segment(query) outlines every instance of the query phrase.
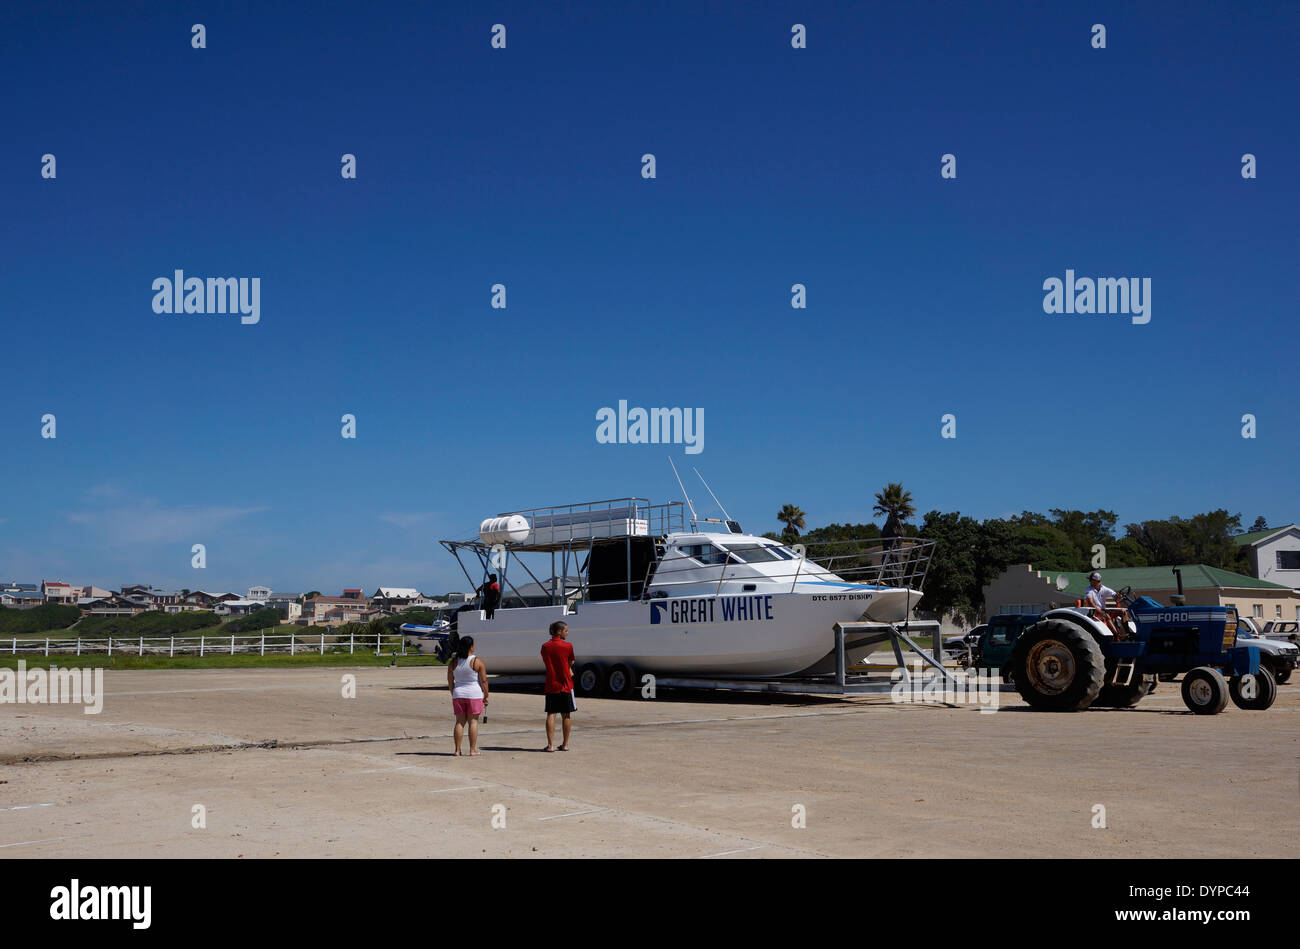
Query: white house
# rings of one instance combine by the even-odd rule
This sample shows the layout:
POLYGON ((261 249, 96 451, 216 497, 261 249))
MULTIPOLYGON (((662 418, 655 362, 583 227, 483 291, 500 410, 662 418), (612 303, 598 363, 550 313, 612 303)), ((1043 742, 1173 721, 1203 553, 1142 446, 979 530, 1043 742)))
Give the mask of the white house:
POLYGON ((223 616, 238 616, 247 615, 265 607, 264 601, 249 599, 232 599, 218 603, 213 610, 215 614, 223 616))
POLYGON ((1237 545, 1245 548, 1253 577, 1300 590, 1300 526, 1291 524, 1285 526, 1246 533, 1233 538, 1237 545))
POLYGON ((425 599, 417 589, 409 588, 380 587, 371 598, 376 607, 389 610, 404 609, 409 606, 415 601, 425 599))
POLYGON ((264 586, 254 586, 249 588, 246 599, 251 601, 266 602, 271 596, 273 591, 269 588, 264 586))

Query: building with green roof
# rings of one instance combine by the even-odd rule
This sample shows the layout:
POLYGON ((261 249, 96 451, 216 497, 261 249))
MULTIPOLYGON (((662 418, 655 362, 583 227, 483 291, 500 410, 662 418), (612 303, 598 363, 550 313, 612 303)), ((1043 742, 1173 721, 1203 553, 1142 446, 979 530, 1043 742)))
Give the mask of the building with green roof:
MULTIPOLYGON (((1217 605, 1235 607, 1241 615, 1264 621, 1276 619, 1300 620, 1300 593, 1290 586, 1201 564, 1178 565, 1182 575, 1183 589, 1188 605, 1217 605)), ((1074 605, 1083 598, 1088 588, 1088 571, 1040 571, 1027 564, 1010 566, 984 588, 985 616, 1001 613, 1039 613, 1051 608, 1074 605)), ((1103 569, 1099 571, 1106 586, 1118 590, 1128 587, 1167 605, 1179 588, 1172 566, 1103 569)))

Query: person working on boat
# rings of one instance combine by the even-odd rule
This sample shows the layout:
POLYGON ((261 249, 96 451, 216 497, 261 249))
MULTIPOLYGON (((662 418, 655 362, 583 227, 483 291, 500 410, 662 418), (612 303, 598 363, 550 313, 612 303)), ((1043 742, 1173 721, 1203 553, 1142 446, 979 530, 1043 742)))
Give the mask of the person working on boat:
POLYGON ((476 590, 482 596, 482 607, 485 612, 485 618, 491 620, 500 602, 500 588, 496 574, 489 574, 488 581, 476 590))
POLYGON ((557 715, 562 717, 563 741, 558 750, 568 751, 571 728, 571 714, 575 708, 572 673, 575 657, 572 645, 567 642, 567 625, 562 621, 554 621, 549 628, 550 639, 540 649, 546 672, 545 698, 547 746, 543 750, 550 753, 556 750, 554 743, 555 719, 557 715))

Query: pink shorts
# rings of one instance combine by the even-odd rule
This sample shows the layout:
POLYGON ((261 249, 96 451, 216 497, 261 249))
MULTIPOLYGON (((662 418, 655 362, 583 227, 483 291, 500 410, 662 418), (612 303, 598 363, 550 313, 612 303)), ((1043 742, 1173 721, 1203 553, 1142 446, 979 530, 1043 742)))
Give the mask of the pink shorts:
POLYGON ((456 716, 474 716, 483 714, 484 704, 483 698, 453 698, 453 711, 456 716))

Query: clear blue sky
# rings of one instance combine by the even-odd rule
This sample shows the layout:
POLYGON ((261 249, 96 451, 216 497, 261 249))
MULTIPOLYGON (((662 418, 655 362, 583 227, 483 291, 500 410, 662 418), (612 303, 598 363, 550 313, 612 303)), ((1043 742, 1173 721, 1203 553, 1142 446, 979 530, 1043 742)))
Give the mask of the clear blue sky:
POLYGON ((465 584, 435 540, 472 533, 481 518, 516 508, 620 496, 678 497, 665 456, 697 466, 748 530, 771 530, 783 502, 803 506, 810 524, 869 519, 873 492, 901 480, 919 505, 984 517, 1055 507, 1117 510, 1122 522, 1220 508, 1281 524, 1297 519, 1297 412, 1298 10, 1295 4, 898 4, 121 4, 10 3, 0 13, 0 305, 5 331, 0 579, 232 589, 412 585, 433 593, 465 584), (153 313, 151 282, 178 269, 192 276, 260 276, 262 321, 153 313), (1044 314, 1042 280, 1065 273, 1152 278, 1152 320, 1044 314), (705 409, 705 448, 596 444, 595 413, 618 403, 705 409), (190 569, 190 544, 207 544, 207 571, 190 569), (790 286, 807 284, 808 309, 791 310, 790 286), (940 179, 942 153, 957 155, 957 180, 940 179), (358 179, 340 178, 341 154, 357 155, 358 179), (1258 156, 1259 179, 1241 179, 1244 152, 1258 156), (790 48, 794 22, 807 24, 808 49, 790 48), (342 414, 357 415, 358 439, 340 438, 342 414), (508 309, 490 309, 495 282, 508 286, 508 309), (190 48, 191 24, 206 24, 207 49, 190 48), (940 439, 942 414, 956 414, 958 438, 940 439), (1240 438, 1242 414, 1258 416, 1258 438, 1240 438), (507 49, 490 49, 490 27, 507 25, 507 49), (642 180, 640 157, 656 155, 658 178, 642 180), (1107 25, 1107 50, 1090 47, 1095 22, 1107 25), (43 414, 57 416, 57 439, 40 438, 43 414), (40 177, 44 153, 56 154, 57 179, 40 177))

